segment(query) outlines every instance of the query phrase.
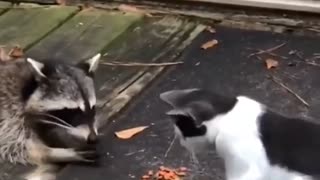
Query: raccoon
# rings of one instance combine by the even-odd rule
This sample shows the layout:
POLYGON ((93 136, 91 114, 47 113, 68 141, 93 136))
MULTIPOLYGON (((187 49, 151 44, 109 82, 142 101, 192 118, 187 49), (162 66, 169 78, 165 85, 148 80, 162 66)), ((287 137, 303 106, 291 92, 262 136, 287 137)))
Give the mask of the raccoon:
POLYGON ((96 144, 98 140, 98 131, 95 125, 95 111, 96 99, 93 76, 98 66, 101 55, 98 54, 93 57, 77 64, 70 64, 60 61, 44 60, 46 61, 39 61, 29 58, 0 64, 0 157, 1 161, 8 161, 12 163, 27 164, 42 166, 40 169, 46 169, 43 165, 50 168, 50 164, 76 162, 95 162, 97 158, 97 153, 93 148, 89 148, 96 144))

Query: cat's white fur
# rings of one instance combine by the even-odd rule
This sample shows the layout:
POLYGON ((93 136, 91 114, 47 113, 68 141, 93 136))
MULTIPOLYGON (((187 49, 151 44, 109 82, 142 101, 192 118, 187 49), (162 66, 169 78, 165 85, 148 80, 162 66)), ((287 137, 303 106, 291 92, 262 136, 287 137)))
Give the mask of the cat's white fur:
MULTIPOLYGON (((214 117, 214 119, 207 121, 203 123, 207 128, 206 140, 215 145, 218 155, 224 160, 226 172, 226 179, 229 180, 310 180, 313 178, 296 172, 290 171, 282 167, 270 165, 265 150, 259 136, 258 126, 259 116, 265 111, 265 107, 258 102, 247 97, 239 96, 238 101, 232 110, 225 114, 214 117)), ((187 148, 191 152, 203 142, 203 138, 185 138, 187 139, 180 138, 180 143, 187 148)), ((179 131, 177 128, 176 132, 179 136, 179 131)))

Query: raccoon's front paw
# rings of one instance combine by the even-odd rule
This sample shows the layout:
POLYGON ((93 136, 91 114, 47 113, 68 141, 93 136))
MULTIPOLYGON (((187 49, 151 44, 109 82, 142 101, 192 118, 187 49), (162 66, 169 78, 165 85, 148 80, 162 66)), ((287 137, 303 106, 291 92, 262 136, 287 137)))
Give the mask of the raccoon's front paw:
POLYGON ((99 158, 99 153, 98 155, 97 151, 93 150, 89 150, 85 151, 81 150, 77 150, 76 153, 80 160, 84 162, 91 163, 95 163, 97 162, 99 158))

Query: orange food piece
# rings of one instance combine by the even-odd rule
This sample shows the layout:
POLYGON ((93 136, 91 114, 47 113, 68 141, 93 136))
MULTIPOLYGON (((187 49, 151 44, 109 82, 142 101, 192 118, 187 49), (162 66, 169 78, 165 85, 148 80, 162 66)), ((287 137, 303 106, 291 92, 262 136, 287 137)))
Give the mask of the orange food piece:
POLYGON ((172 170, 168 168, 163 166, 159 166, 161 167, 159 168, 161 171, 170 172, 172 170))
POLYGON ((176 169, 172 169, 164 166, 160 166, 158 170, 158 171, 155 172, 151 170, 148 171, 147 175, 143 176, 143 179, 141 180, 181 180, 181 177, 183 177, 187 175, 186 171, 189 170, 185 167, 181 167, 176 169))

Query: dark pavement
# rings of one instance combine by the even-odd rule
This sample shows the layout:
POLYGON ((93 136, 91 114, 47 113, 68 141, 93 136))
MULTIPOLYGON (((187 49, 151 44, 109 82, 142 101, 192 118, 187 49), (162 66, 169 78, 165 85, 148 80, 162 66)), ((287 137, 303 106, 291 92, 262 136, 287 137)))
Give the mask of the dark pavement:
POLYGON ((101 167, 89 167, 79 166, 70 171, 61 172, 60 180, 118 180, 137 179, 150 169, 156 169, 161 165, 172 167, 186 166, 193 170, 190 177, 185 179, 205 180, 209 179, 214 180, 223 179, 223 170, 221 162, 213 151, 200 156, 201 167, 192 166, 188 153, 176 142, 166 158, 165 154, 173 137, 173 130, 170 122, 163 113, 169 108, 159 100, 159 93, 168 90, 186 88, 208 88, 227 95, 245 94, 257 99, 279 112, 287 114, 307 117, 320 118, 319 110, 320 106, 320 66, 305 64, 305 59, 312 57, 314 53, 320 53, 320 37, 293 36, 289 34, 274 34, 270 32, 262 32, 216 27, 217 33, 204 32, 188 47, 180 58, 186 63, 169 69, 140 95, 123 111, 109 125, 105 130, 99 149, 103 152, 101 167), (283 59, 266 55, 261 56, 262 60, 247 57, 252 51, 247 48, 267 49, 283 43, 287 42, 285 46, 273 52, 289 58, 283 59), (148 129, 128 140, 117 139, 114 135, 115 131, 134 127, 142 125, 151 125, 148 129), (310 107, 306 107, 295 97, 278 84, 267 78, 270 73, 309 103, 310 107), (215 38, 220 42, 216 47, 206 50, 201 50, 200 46, 207 41, 215 38), (279 61, 279 66, 271 70, 266 69, 264 60, 270 57, 279 61), (291 50, 301 51, 303 55, 299 57, 295 55, 288 55, 291 50))

